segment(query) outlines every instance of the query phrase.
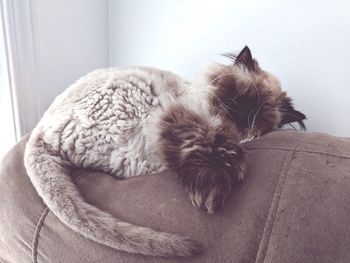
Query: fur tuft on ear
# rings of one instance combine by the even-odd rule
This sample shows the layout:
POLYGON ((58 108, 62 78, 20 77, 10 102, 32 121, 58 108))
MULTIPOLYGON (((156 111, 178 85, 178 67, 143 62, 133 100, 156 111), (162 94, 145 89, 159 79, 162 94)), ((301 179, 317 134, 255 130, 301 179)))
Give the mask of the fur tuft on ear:
POLYGON ((304 120, 306 119, 306 116, 302 113, 294 109, 291 99, 285 95, 285 93, 284 92, 283 97, 283 98, 280 105, 280 111, 282 116, 281 121, 279 125, 279 127, 281 127, 285 124, 293 123, 294 122, 298 122, 299 126, 303 130, 307 129, 303 121, 304 120))

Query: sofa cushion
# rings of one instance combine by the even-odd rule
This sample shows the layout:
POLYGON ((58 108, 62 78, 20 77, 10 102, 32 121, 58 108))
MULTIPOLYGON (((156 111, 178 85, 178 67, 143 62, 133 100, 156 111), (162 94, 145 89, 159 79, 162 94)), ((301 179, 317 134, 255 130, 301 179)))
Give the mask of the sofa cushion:
POLYGON ((106 174, 85 170, 73 170, 72 176, 83 196, 89 202, 125 221, 163 231, 185 235, 200 242, 204 247, 204 254, 186 259, 177 258, 171 259, 148 257, 120 252, 87 239, 70 230, 57 219, 44 204, 33 188, 23 165, 23 153, 28 136, 24 137, 2 160, 0 166, 0 262, 7 262, 139 262, 278 262, 350 262, 350 227, 348 223, 350 218, 350 139, 333 137, 323 134, 284 130, 271 133, 244 145, 247 152, 247 175, 243 182, 236 185, 228 199, 225 207, 212 216, 193 207, 180 182, 175 175, 168 172, 154 175, 140 176, 124 180, 117 180, 106 174))

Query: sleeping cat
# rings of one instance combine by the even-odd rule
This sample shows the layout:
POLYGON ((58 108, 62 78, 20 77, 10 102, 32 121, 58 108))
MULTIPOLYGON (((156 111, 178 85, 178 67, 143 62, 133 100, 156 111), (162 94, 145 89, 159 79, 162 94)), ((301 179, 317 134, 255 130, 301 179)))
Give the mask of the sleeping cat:
POLYGON ((27 144, 25 154, 25 165, 29 176, 38 193, 52 212, 71 229, 96 242, 127 252, 158 256, 190 256, 200 252, 200 246, 188 238, 133 225, 122 221, 84 201, 69 176, 71 167, 79 167, 99 170, 120 178, 159 172, 165 169, 169 169, 179 176, 194 206, 203 208, 210 214, 223 205, 234 181, 243 179, 245 170, 244 152, 239 145, 242 140, 262 135, 287 123, 298 122, 303 127, 304 115, 293 108, 290 98, 281 90, 279 81, 271 74, 261 69, 257 61, 253 59, 249 48, 245 47, 237 56, 231 54, 227 55, 233 62, 228 65, 215 64, 205 73, 201 79, 191 83, 172 73, 152 68, 136 67, 97 70, 80 79, 59 96, 55 100, 33 131, 27 144))

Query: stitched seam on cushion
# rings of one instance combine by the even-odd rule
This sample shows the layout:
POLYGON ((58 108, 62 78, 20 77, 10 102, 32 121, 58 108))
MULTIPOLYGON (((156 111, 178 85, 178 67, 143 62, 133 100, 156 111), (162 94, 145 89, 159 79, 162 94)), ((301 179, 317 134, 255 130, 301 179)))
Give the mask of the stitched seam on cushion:
POLYGON ((39 239, 39 235, 45 220, 49 211, 48 207, 46 207, 41 214, 41 215, 37 223, 34 234, 32 245, 32 261, 33 263, 37 263, 37 250, 39 239))
POLYGON ((276 189, 274 193, 269 212, 265 225, 262 237, 260 241, 259 246, 256 257, 255 263, 263 263, 265 259, 270 239, 274 224, 277 211, 279 206, 279 202, 289 170, 291 164, 295 154, 297 146, 295 148, 289 156, 289 158, 287 157, 279 177, 278 182, 276 189))
POLYGON ((346 159, 350 159, 350 156, 344 155, 342 155, 332 154, 320 151, 313 151, 303 150, 299 149, 299 150, 287 148, 271 147, 246 147, 245 150, 278 150, 294 152, 298 152, 316 154, 320 154, 329 156, 334 157, 342 158, 346 159))

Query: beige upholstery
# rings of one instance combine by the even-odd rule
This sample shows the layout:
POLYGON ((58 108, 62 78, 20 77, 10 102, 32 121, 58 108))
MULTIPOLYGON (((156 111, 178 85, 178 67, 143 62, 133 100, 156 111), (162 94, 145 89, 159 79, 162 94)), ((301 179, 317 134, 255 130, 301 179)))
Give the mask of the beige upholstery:
POLYGON ((73 173, 74 178, 86 200, 126 221, 160 230, 186 235, 202 243, 206 252, 200 256, 188 259, 168 259, 138 256, 119 252, 86 239, 68 229, 47 209, 33 188, 23 166, 23 153, 27 137, 23 138, 7 155, 1 162, 0 169, 0 262, 107 262, 128 262, 132 263, 163 262, 224 262, 274 262, 279 263, 298 262, 315 262, 319 263, 342 262, 350 262, 350 139, 331 137, 325 134, 307 133, 292 131, 276 131, 245 145, 247 151, 248 171, 244 182, 236 186, 229 198, 226 207, 216 214, 210 215, 193 207, 176 177, 168 172, 159 175, 143 176, 121 181, 101 173, 78 170, 73 173))

